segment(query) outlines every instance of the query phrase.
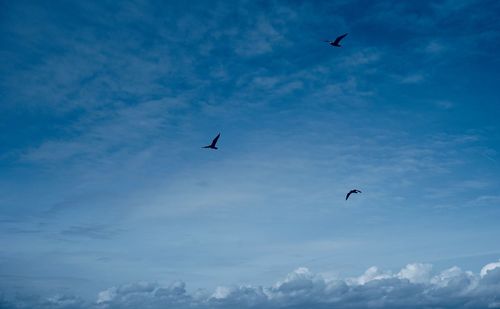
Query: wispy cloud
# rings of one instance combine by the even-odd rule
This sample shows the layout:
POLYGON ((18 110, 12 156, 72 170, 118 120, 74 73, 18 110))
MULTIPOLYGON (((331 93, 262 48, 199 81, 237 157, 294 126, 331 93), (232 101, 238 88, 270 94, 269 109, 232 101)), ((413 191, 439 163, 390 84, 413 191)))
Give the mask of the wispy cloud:
POLYGON ((64 230, 59 233, 63 236, 70 237, 78 237, 98 239, 109 239, 118 232, 116 229, 108 226, 100 225, 80 225, 78 226, 71 226, 64 230))
POLYGON ((406 84, 417 84, 423 81, 426 78, 421 74, 416 73, 414 74, 413 74, 405 76, 401 79, 401 83, 406 84))
MULTIPOLYGON (((215 277, 225 282, 240 282, 241 278, 268 283, 278 274, 303 264, 314 267, 331 263, 345 273, 356 272, 370 264, 392 267, 413 258, 424 261, 436 256, 493 252, 499 248, 484 235, 497 233, 498 200, 493 189, 498 186, 497 91, 498 4, 494 1, 400 2, 396 1, 274 2, 162 2, 135 0, 117 3, 83 2, 75 4, 31 2, 11 2, 4 4, 0 29, 1 68, 0 141, 0 195, 3 250, 0 265, 18 276, 14 287, 29 287, 58 272, 58 279, 70 273, 90 280, 84 291, 128 281, 156 280, 172 273, 195 287, 213 287, 215 277), (199 148, 218 132, 222 132, 219 151, 207 152, 199 148), (343 48, 333 48, 321 40, 349 31, 343 48), (364 192, 347 202, 343 197, 355 186, 364 192), (31 270, 37 276, 23 276, 31 270)), ((396 274, 373 267, 360 278, 339 279, 338 284, 302 269, 274 286, 222 288, 203 296, 185 291, 182 285, 141 284, 106 290, 99 306, 120 306, 131 299, 158 304, 181 295, 187 304, 197 299, 194 306, 237 307, 249 295, 257 295, 256 306, 320 306, 347 305, 349 298, 369 297, 371 306, 378 303, 366 290, 406 292, 413 289, 423 297, 446 292, 431 282, 428 265, 416 264, 396 274)), ((82 306, 78 298, 41 298, 43 306, 82 306)), ((59 288, 72 285, 59 279, 59 288)))

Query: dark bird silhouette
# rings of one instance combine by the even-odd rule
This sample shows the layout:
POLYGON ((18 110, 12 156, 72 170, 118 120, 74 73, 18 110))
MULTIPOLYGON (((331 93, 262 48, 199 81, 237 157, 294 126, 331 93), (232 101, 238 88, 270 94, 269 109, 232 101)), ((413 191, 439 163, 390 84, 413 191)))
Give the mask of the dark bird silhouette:
POLYGON ((216 144, 220 136, 220 132, 213 140, 211 144, 203 147, 201 148, 207 148, 216 150, 217 149, 216 144))
POLYGON ((350 191, 349 191, 347 195, 346 196, 346 200, 348 200, 349 196, 353 193, 362 193, 360 190, 354 189, 350 191))
POLYGON ((324 41, 335 47, 341 47, 341 45, 339 44, 342 39, 348 35, 348 33, 346 33, 336 38, 334 41, 326 40, 324 41))

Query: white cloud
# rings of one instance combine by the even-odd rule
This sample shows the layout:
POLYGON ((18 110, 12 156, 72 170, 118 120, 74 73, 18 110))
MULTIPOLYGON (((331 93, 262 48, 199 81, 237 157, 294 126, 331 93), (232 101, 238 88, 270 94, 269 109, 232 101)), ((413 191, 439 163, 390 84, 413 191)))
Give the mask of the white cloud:
POLYGON ((4 302, 5 308, 27 308, 31 306, 46 308, 193 308, 203 309, 208 308, 362 308, 497 308, 500 300, 500 261, 485 265, 478 275, 468 271, 464 271, 457 267, 453 267, 432 275, 432 265, 417 263, 407 265, 397 273, 382 271, 375 267, 371 267, 360 277, 353 279, 327 279, 303 267, 297 269, 275 284, 269 287, 243 285, 230 287, 217 287, 214 292, 199 291, 188 293, 184 282, 176 282, 168 286, 163 286, 157 283, 142 282, 113 287, 100 292, 95 302, 85 303, 79 298, 60 296, 44 299, 35 298, 4 302))
POLYGON ((392 274, 387 272, 381 272, 377 267, 373 266, 366 270, 364 274, 354 280, 349 281, 352 283, 356 283, 360 285, 362 285, 374 280, 378 280, 385 279, 392 277, 392 274))
POLYGON ((409 264, 398 273, 398 277, 402 279, 407 279, 413 283, 421 283, 428 282, 431 275, 432 266, 431 264, 413 263, 414 264, 409 264))
POLYGON ((486 265, 481 269, 480 274, 481 278, 482 278, 487 275, 488 272, 492 271, 497 268, 500 268, 500 260, 497 262, 490 263, 486 265))

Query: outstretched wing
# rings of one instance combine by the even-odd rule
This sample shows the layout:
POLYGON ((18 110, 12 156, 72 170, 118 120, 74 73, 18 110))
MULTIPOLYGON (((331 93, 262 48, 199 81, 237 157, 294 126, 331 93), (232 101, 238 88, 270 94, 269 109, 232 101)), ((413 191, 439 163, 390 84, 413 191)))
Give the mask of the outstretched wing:
POLYGON ((339 44, 342 39, 348 35, 348 33, 346 33, 336 38, 334 42, 335 45, 339 44))
POLYGON ((354 192, 352 191, 350 191, 346 196, 346 200, 348 200, 349 196, 354 192))
POLYGON ((220 132, 213 140, 210 146, 215 147, 216 144, 220 136, 220 132))

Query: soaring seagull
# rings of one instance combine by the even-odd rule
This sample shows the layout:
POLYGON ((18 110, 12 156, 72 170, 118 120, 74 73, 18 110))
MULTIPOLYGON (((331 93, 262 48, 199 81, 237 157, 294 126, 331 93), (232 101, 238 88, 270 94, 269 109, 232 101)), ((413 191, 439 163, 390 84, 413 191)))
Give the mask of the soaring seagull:
POLYGON ((216 150, 217 149, 216 144, 220 136, 220 132, 213 140, 211 144, 203 147, 201 148, 207 148, 216 150))
POLYGON ((346 33, 336 38, 334 41, 326 40, 324 41, 335 47, 341 47, 341 45, 339 44, 342 39, 348 35, 348 33, 346 33))
POLYGON ((346 196, 346 201, 352 193, 362 193, 360 190, 354 189, 350 191, 349 191, 347 195, 346 196))

